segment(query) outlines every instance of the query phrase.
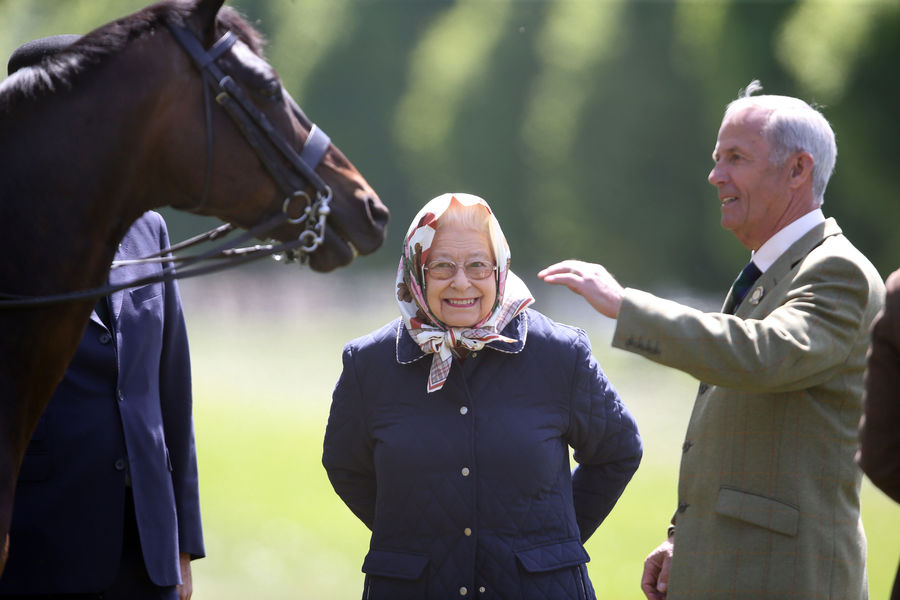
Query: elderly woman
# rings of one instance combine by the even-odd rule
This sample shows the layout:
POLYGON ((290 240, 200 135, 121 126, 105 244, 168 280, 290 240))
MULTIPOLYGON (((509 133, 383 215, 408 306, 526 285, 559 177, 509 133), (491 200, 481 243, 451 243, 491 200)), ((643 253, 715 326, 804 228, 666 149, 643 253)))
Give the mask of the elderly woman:
POLYGON ((445 599, 455 597, 565 600, 595 597, 586 569, 589 558, 583 545, 611 510, 641 461, 642 445, 635 422, 593 357, 586 334, 527 308, 533 301, 524 283, 509 270, 510 252, 495 216, 481 198, 464 194, 445 194, 429 202, 415 218, 406 237, 397 277, 397 296, 402 318, 346 345, 325 436, 323 463, 338 495, 373 533, 364 563, 366 600, 445 599), (570 472, 569 446, 580 466, 570 472))

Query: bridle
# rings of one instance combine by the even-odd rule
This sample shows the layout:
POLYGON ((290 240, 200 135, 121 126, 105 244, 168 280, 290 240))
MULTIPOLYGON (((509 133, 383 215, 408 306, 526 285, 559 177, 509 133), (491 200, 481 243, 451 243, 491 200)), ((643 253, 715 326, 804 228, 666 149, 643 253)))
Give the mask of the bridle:
MULTIPOLYGON (((298 259, 302 263, 322 245, 333 192, 315 171, 330 146, 330 138, 314 123, 299 154, 274 128, 266 116, 250 99, 241 87, 216 63, 238 40, 238 36, 229 30, 207 51, 187 27, 166 23, 167 27, 175 39, 190 57, 200 72, 203 81, 204 107, 207 135, 207 158, 201 202, 191 210, 200 210, 207 202, 211 185, 214 144, 210 90, 214 91, 216 102, 223 106, 282 192, 284 199, 276 214, 233 239, 204 252, 186 257, 171 256, 170 253, 227 235, 235 226, 227 224, 143 258, 113 262, 112 268, 149 263, 166 263, 162 272, 121 283, 73 292, 31 297, 0 293, 0 309, 41 306, 101 297, 126 288, 201 275, 229 268, 267 256, 282 257, 288 262, 298 259), (306 225, 297 239, 286 242, 242 247, 236 247, 285 223, 306 225), (291 183, 299 178, 315 189, 315 200, 301 187, 291 183), (300 211, 291 212, 296 201, 304 203, 300 211), (223 259, 214 264, 201 264, 214 259, 223 259), (181 265, 176 273, 174 266, 177 262, 181 265)), ((310 122, 288 92, 282 89, 294 115, 301 122, 310 122)))
MULTIPOLYGON (((213 148, 213 131, 209 95, 210 88, 216 93, 216 101, 225 108, 258 156, 284 195, 282 211, 285 220, 293 224, 308 223, 301 237, 304 241, 300 249, 307 254, 313 251, 322 243, 324 230, 317 231, 317 217, 327 216, 333 192, 315 171, 330 145, 330 139, 317 125, 312 125, 308 136, 299 154, 276 132, 263 112, 256 107, 239 85, 218 66, 217 60, 230 50, 239 37, 231 31, 227 31, 207 52, 189 29, 168 23, 167 27, 175 39, 192 59, 200 72, 204 82, 204 101, 207 135, 207 163, 201 202, 194 210, 199 210, 207 201, 211 178, 213 148), (316 202, 303 189, 291 184, 292 177, 295 173, 316 189, 316 202), (306 205, 302 215, 294 219, 288 216, 291 203, 298 199, 304 200, 306 205), (285 168, 284 161, 291 165, 292 171, 285 168)), ((287 92, 282 89, 296 117, 302 122, 310 122, 287 92)))

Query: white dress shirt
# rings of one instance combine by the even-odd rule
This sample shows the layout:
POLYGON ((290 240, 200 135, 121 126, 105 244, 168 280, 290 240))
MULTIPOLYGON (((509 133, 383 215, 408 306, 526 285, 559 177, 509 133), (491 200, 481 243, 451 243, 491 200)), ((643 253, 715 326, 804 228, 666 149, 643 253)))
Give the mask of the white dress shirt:
POLYGON ((817 208, 792 222, 780 230, 768 240, 756 251, 751 254, 752 261, 763 273, 793 244, 813 228, 826 220, 822 208, 817 208))

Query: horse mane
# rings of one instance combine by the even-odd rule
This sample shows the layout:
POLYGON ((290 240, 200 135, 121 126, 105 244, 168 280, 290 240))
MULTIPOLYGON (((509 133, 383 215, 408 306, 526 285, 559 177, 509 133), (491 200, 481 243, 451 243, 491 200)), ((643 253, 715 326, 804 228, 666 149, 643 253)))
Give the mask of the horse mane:
MULTIPOLYGON (((165 27, 166 23, 181 25, 189 15, 191 6, 174 0, 168 0, 150 6, 93 30, 59 53, 45 58, 38 64, 21 69, 9 77, 0 88, 0 113, 8 111, 22 101, 31 100, 55 93, 60 90, 70 89, 81 76, 102 64, 106 60, 122 51, 130 42, 148 33, 165 27)), ((262 57, 265 38, 255 29, 234 8, 223 6, 218 13, 216 26, 217 36, 228 30, 233 31, 253 52, 262 57)))

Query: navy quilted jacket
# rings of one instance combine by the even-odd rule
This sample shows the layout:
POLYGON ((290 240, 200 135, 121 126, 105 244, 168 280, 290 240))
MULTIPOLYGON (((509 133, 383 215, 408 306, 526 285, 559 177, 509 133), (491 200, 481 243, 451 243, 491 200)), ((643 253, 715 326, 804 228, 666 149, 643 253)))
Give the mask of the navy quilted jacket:
POLYGON ((640 463, 642 448, 637 425, 594 359, 585 332, 555 323, 531 308, 515 318, 503 332, 517 343, 495 342, 454 365, 442 390, 426 394, 426 381, 432 357, 421 352, 398 319, 371 334, 348 343, 343 352, 343 371, 335 389, 325 437, 323 463, 338 495, 372 531, 369 553, 364 560, 365 600, 417 600, 454 598, 548 600, 595 598, 585 565, 589 559, 583 544, 609 513, 640 463), (570 472, 569 446, 579 466, 570 472))

